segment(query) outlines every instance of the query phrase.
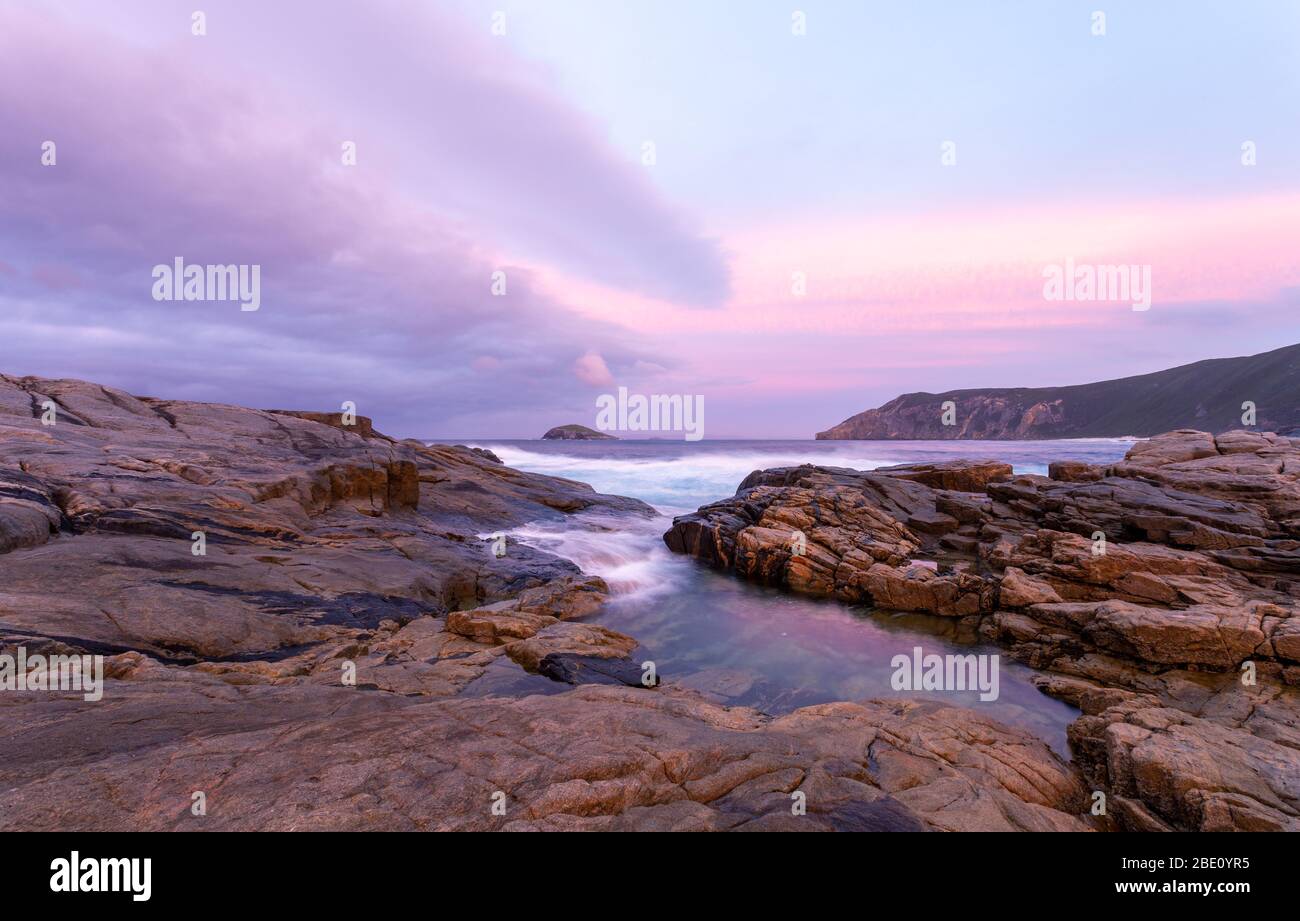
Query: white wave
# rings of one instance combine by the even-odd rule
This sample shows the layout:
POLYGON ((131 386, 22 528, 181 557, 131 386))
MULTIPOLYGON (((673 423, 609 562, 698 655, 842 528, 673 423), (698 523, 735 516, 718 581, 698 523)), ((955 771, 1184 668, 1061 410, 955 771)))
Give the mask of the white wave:
POLYGON ((673 591, 679 584, 682 569, 692 563, 689 559, 672 555, 662 541, 662 535, 672 523, 667 517, 647 519, 593 515, 579 515, 560 523, 536 522, 505 532, 522 544, 568 559, 576 564, 586 573, 604 578, 615 595, 649 597, 673 591))
POLYGON ((533 452, 513 446, 496 444, 490 447, 505 464, 524 470, 575 479, 589 484, 599 492, 640 498, 669 515, 693 511, 702 504, 733 495, 742 480, 754 470, 811 463, 865 470, 900 463, 852 452, 800 451, 796 446, 786 451, 694 451, 681 456, 623 458, 606 456, 594 457, 533 452))

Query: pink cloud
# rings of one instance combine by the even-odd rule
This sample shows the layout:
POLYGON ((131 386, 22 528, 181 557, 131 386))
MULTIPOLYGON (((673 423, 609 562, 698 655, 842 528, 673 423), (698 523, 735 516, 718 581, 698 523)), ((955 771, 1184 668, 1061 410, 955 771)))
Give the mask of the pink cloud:
POLYGON ((1181 304, 1211 300, 1248 301, 1266 299, 1300 283, 1300 264, 1293 255, 1300 238, 1300 196, 1044 206, 996 215, 961 213, 762 225, 737 229, 725 238, 734 263, 734 295, 722 310, 700 313, 665 301, 539 270, 539 283, 545 290, 566 293, 568 302, 585 315, 643 334, 712 336, 730 331, 785 333, 796 331, 872 336, 882 332, 1056 329, 1110 325, 1132 308, 1128 303, 1051 302, 1044 299, 1044 267, 1071 259, 1076 263, 1151 265, 1156 309, 1178 310, 1181 304), (796 293, 796 273, 802 273, 802 294, 796 293))
POLYGON ((573 370, 575 377, 587 384, 594 386, 610 386, 613 382, 613 377, 603 357, 595 352, 588 352, 576 360, 573 365, 573 370))

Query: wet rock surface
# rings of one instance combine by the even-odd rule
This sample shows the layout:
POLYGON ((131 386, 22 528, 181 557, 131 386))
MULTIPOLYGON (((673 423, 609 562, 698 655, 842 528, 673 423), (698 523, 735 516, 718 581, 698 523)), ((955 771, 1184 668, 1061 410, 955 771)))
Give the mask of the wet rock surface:
POLYGON ((979 461, 860 471, 811 466, 758 471, 746 478, 735 496, 676 519, 664 539, 669 548, 751 580, 814 596, 959 619, 1034 667, 1074 683, 1046 680, 1042 688, 1072 702, 1092 701, 1070 732, 1076 759, 1091 783, 1121 804, 1112 817, 1125 828, 1300 828, 1300 440, 1244 430, 1219 434, 1181 430, 1135 444, 1123 461, 1105 468, 1073 463, 1053 464, 1050 477, 1025 476, 979 461))
MULTIPOLYGON (((597 494, 584 484, 512 470, 486 451, 387 439, 364 417, 152 399, 85 382, 0 376, 0 652, 107 655, 102 700, 67 691, 0 692, 0 829, 497 829, 1086 830, 1083 777, 1034 737, 958 707, 906 700, 810 706, 778 718, 725 705, 671 681, 646 688, 635 638, 583 621, 600 609, 609 588, 567 561, 507 540, 504 557, 492 552, 493 537, 517 525, 589 511, 631 516, 651 514, 640 501, 597 494), (528 697, 491 692, 500 676, 533 685, 528 697), (206 816, 192 811, 196 792, 205 795, 206 816)), ((988 472, 910 470, 890 479, 882 491, 905 503, 929 482, 979 486, 988 472)), ((912 542, 908 524, 899 524, 879 542, 880 562, 912 542)), ((706 693, 725 696, 737 677, 715 676, 706 693)), ((843 526, 846 553, 856 526, 843 526)))

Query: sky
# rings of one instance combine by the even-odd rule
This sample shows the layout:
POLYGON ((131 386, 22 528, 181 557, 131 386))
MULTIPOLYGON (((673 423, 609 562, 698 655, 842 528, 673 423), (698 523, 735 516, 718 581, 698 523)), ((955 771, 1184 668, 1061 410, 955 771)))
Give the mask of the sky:
POLYGON ((595 424, 597 397, 618 391, 704 398, 707 437, 803 438, 906 391, 1086 383, 1300 342, 1300 5, 1289 0, 874 2, 870 0, 478 0, 331 2, 0 0, 0 372, 86 379, 145 395, 276 408, 336 410, 347 401, 394 437, 536 437, 554 424, 595 424), (154 266, 185 264, 259 266, 260 308, 219 300, 155 300, 154 266), (1044 296, 1045 271, 1070 266, 1129 265, 1150 271, 1150 309, 1121 298, 1054 300, 1044 296))

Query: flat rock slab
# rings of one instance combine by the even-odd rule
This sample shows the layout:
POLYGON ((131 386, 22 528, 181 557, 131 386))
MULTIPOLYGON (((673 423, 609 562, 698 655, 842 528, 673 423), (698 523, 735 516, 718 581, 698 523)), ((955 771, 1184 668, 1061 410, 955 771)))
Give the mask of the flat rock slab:
POLYGON ((962 709, 927 703, 874 702, 812 706, 775 720, 744 708, 725 709, 683 692, 589 685, 553 696, 432 700, 343 688, 235 687, 199 672, 173 670, 169 681, 111 681, 100 707, 48 697, 0 697, 0 758, 7 767, 0 790, 0 828, 232 830, 753 829, 830 830, 1087 830, 1079 814, 1087 797, 1075 774, 1038 740, 962 709), (192 795, 204 791, 209 814, 191 815, 192 795), (68 752, 52 764, 49 751, 68 752))

